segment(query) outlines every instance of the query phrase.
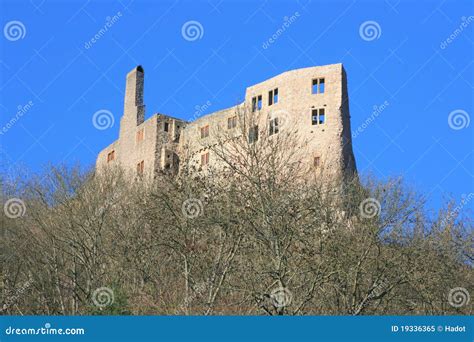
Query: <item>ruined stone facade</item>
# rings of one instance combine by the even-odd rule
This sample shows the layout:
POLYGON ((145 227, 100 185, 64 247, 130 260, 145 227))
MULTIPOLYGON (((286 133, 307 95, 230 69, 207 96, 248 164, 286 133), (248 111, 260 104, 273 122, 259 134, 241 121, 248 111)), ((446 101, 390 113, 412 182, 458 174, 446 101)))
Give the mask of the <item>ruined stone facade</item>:
POLYGON ((118 139, 99 153, 96 166, 100 168, 110 165, 119 165, 135 174, 152 177, 162 172, 178 172, 182 165, 192 162, 205 168, 219 165, 219 160, 207 147, 213 143, 213 137, 217 131, 238 129, 239 122, 235 119, 236 113, 245 109, 258 116, 256 128, 257 135, 248 132, 248 139, 255 139, 264 134, 271 135, 279 134, 290 129, 298 132, 298 137, 306 142, 296 152, 300 161, 310 169, 317 169, 323 166, 334 174, 346 175, 355 173, 356 169, 352 146, 346 72, 341 64, 325 65, 288 71, 246 89, 245 100, 239 105, 203 116, 192 122, 157 113, 144 121, 145 108, 143 99, 144 85, 144 70, 140 65, 128 73, 126 80, 126 90, 124 104, 124 111, 120 124, 120 134, 118 139))

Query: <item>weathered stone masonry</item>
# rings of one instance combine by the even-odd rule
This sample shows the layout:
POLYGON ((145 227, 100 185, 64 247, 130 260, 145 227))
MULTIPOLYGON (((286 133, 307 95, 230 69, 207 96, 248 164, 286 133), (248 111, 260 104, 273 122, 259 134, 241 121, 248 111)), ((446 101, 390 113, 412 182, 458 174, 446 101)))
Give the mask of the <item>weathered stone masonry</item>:
POLYGON ((355 173, 356 169, 352 146, 346 72, 341 64, 325 65, 288 71, 265 81, 247 88, 244 102, 236 106, 206 115, 192 122, 157 113, 145 121, 144 88, 144 70, 140 65, 128 73, 126 80, 126 90, 124 102, 124 111, 120 124, 120 134, 118 139, 99 153, 96 165, 98 169, 108 165, 121 165, 124 169, 140 175, 154 176, 163 171, 178 171, 185 158, 192 159, 195 163, 204 167, 212 166, 218 162, 212 154, 204 148, 203 140, 212 138, 213 128, 220 126, 230 129, 234 126, 232 119, 240 108, 248 108, 259 113, 263 121, 258 123, 260 130, 259 134, 278 134, 289 127, 296 129, 301 137, 307 142, 304 147, 297 152, 300 160, 310 168, 317 168, 323 164, 331 169, 331 173, 347 175, 355 173))

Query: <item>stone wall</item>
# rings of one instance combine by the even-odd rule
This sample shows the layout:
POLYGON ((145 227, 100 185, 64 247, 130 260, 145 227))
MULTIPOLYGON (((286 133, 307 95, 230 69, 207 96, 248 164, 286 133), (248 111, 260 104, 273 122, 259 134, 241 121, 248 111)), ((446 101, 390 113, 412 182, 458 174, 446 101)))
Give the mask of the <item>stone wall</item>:
POLYGON ((291 131, 298 137, 301 147, 294 151, 298 159, 312 171, 338 175, 355 173, 356 168, 352 148, 346 74, 341 63, 288 71, 246 89, 244 102, 233 107, 204 116, 190 123, 162 114, 156 114, 144 122, 143 86, 144 70, 138 66, 127 75, 124 113, 121 122, 119 139, 101 152, 97 162, 97 167, 107 165, 107 155, 111 150, 115 150, 116 162, 135 173, 137 165, 143 159, 145 172, 152 176, 161 171, 169 170, 176 172, 178 168, 188 164, 201 165, 201 154, 209 152, 209 167, 218 166, 220 161, 208 148, 217 145, 224 135, 238 135, 239 127, 228 129, 228 118, 247 112, 252 112, 252 98, 262 96, 262 107, 254 112, 260 136, 269 134, 270 119, 278 118, 278 134, 291 131), (312 125, 312 109, 325 109, 325 123, 312 125), (312 79, 324 79, 324 93, 312 94, 312 79), (278 88, 278 101, 270 105, 268 92, 278 88), (201 138, 201 128, 209 125, 209 137, 201 138), (143 141, 137 141, 137 131, 144 129, 143 141), (315 166, 315 157, 319 158, 319 166, 315 166))

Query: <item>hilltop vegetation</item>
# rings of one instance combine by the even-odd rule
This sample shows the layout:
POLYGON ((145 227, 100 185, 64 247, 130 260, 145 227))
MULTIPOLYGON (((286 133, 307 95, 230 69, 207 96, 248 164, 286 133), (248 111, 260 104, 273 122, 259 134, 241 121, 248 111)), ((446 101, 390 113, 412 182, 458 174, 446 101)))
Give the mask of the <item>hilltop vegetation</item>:
POLYGON ((472 314, 472 302, 466 302, 473 285, 473 235, 472 222, 449 204, 434 217, 426 214, 422 199, 404 186, 400 180, 377 182, 372 180, 348 182, 345 186, 293 181, 290 173, 254 169, 249 173, 230 170, 224 181, 210 175, 203 177, 185 173, 177 177, 163 175, 152 182, 137 179, 132 181, 119 169, 97 174, 65 168, 52 168, 43 174, 14 182, 3 182, 2 199, 18 198, 22 200, 24 212, 9 217, 2 214, 2 314, 213 314, 267 314, 272 315, 371 314, 472 314), (459 287, 466 291, 453 293, 459 287))

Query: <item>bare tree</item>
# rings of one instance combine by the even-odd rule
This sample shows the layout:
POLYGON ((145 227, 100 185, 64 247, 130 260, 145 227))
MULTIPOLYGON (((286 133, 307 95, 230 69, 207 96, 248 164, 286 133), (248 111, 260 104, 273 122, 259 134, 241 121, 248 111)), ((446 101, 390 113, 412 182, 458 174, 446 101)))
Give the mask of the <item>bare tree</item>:
POLYGON ((267 118, 258 118, 242 106, 237 113, 238 127, 215 131, 213 143, 206 146, 219 160, 215 168, 199 169, 190 165, 177 175, 163 173, 153 180, 131 179, 121 169, 112 169, 98 173, 83 171, 78 168, 53 167, 36 176, 2 177, 2 203, 19 198, 25 209, 21 215, 1 215, 2 241, 1 310, 3 314, 242 314, 294 315, 327 314, 375 315, 380 314, 472 314, 472 303, 468 300, 473 288, 473 221, 457 206, 449 202, 435 217, 426 211, 423 199, 398 179, 381 182, 369 177, 351 180, 327 177, 321 182, 321 175, 299 163, 296 153, 305 143, 290 125, 270 136, 267 118))

